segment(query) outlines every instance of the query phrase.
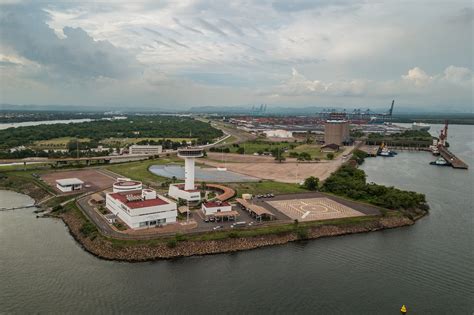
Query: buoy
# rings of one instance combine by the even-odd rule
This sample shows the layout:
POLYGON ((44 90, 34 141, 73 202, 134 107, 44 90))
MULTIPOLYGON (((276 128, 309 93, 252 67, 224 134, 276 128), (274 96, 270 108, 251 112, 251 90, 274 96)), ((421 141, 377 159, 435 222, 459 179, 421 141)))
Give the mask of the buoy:
POLYGON ((400 310, 402 314, 406 314, 407 312, 407 307, 404 305, 403 304, 400 310))

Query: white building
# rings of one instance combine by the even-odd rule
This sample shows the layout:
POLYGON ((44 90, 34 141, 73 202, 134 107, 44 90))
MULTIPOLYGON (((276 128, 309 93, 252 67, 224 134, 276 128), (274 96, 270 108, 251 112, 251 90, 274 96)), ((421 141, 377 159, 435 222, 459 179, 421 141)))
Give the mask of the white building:
POLYGON ((127 178, 117 178, 117 180, 113 185, 113 191, 114 193, 131 191, 142 190, 143 187, 141 182, 137 181, 134 181, 127 178))
POLYGON ((200 190, 196 189, 185 189, 185 184, 170 184, 168 194, 172 197, 177 200, 179 199, 183 199, 190 202, 199 202, 201 198, 200 190))
POLYGON ((196 189, 194 181, 195 179, 195 158, 202 157, 203 155, 203 150, 200 148, 186 148, 178 150, 178 156, 185 159, 185 184, 173 184, 169 186, 169 195, 174 198, 177 199, 181 198, 186 200, 189 202, 199 202, 201 197, 200 196, 200 191, 196 189))
POLYGON ((292 131, 289 131, 281 129, 276 129, 278 130, 266 130, 262 132, 268 137, 271 138, 292 138, 293 136, 293 135, 292 131))
POLYGON ((228 202, 212 201, 207 201, 209 202, 203 202, 201 208, 204 214, 206 215, 210 215, 221 212, 228 212, 232 211, 232 207, 231 206, 228 202))
POLYGON ((83 186, 84 182, 81 180, 77 178, 66 178, 64 179, 60 179, 56 180, 56 186, 60 191, 65 192, 69 192, 79 190, 81 190, 83 186))
POLYGON ((162 146, 160 145, 133 145, 129 147, 129 154, 161 154, 162 152, 162 146))
POLYGON ((106 208, 116 215, 130 227, 134 229, 140 228, 153 227, 159 225, 163 225, 176 222, 177 212, 177 204, 168 199, 157 194, 155 190, 149 189, 142 189, 144 190, 129 191, 125 192, 109 193, 106 196, 106 208))

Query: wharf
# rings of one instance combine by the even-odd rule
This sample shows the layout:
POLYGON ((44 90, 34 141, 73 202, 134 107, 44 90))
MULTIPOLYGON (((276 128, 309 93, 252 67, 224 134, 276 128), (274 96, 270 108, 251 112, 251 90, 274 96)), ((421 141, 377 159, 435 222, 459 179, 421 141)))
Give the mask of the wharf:
POLYGON ((457 157, 445 147, 443 146, 439 146, 438 149, 440 154, 446 161, 450 163, 453 168, 462 169, 468 169, 468 165, 460 159, 457 157))

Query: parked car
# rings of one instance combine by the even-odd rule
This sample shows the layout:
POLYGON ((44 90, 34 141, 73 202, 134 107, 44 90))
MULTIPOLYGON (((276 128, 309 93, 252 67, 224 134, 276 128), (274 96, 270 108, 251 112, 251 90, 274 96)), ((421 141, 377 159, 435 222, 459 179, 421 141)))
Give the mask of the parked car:
POLYGON ((240 221, 238 222, 237 222, 231 225, 231 228, 235 228, 242 227, 246 226, 246 222, 244 221, 240 221))
POLYGON ((223 226, 222 226, 218 225, 220 226, 216 226, 212 229, 214 230, 218 230, 223 228, 223 226))
POLYGON ((209 218, 206 217, 204 220, 204 222, 208 223, 209 222, 209 218))

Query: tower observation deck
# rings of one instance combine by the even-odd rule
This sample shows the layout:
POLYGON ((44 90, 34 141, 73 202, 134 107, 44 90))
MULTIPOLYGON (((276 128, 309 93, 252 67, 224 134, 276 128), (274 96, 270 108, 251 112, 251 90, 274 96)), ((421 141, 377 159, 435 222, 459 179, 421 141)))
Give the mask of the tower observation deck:
POLYGON ((178 149, 178 157, 185 158, 185 190, 195 190, 194 180, 195 182, 195 158, 203 157, 203 149, 194 147, 189 147, 187 148, 178 149))

